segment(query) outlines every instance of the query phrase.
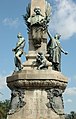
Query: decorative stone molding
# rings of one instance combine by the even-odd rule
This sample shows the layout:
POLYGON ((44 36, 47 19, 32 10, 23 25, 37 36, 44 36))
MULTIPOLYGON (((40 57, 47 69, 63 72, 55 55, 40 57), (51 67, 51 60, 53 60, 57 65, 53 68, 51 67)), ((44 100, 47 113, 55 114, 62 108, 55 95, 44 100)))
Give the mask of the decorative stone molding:
POLYGON ((7 84, 10 89, 12 89, 16 87, 16 88, 20 88, 21 86, 21 88, 30 89, 34 88, 37 89, 47 89, 52 87, 53 88, 57 87, 58 88, 64 90, 65 90, 65 89, 67 85, 67 78, 59 72, 46 70, 46 73, 45 70, 40 70, 42 71, 36 70, 29 70, 27 71, 23 71, 18 73, 18 72, 13 74, 12 76, 8 77, 7 78, 7 84))

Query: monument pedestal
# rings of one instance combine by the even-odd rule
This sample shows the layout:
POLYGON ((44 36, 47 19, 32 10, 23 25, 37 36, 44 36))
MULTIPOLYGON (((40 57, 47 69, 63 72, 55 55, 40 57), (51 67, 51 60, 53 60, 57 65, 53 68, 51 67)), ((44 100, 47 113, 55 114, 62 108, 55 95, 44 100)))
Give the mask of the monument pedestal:
POLYGON ((12 115, 9 115, 7 119, 60 119, 59 115, 58 115, 52 110, 46 106, 47 102, 48 102, 47 98, 47 94, 46 91, 42 90, 37 90, 39 89, 35 90, 37 89, 33 90, 26 90, 25 94, 25 98, 26 104, 24 107, 19 110, 17 110, 17 112, 12 115))
MULTIPOLYGON (((47 42, 48 28, 48 24, 50 20, 51 12, 51 5, 45 0, 40 0, 42 1, 36 0, 31 0, 31 5, 29 4, 26 11, 27 12, 25 16, 24 15, 24 19, 28 28, 29 50, 28 54, 26 56, 26 62, 23 64, 24 68, 20 70, 17 65, 15 66, 21 71, 14 72, 12 75, 12 76, 7 77, 7 85, 11 90, 11 107, 8 114, 7 119, 64 119, 64 108, 63 99, 62 95, 67 85, 67 78, 60 72, 55 70, 57 70, 57 66, 53 71, 53 63, 51 63, 52 59, 53 51, 48 54, 47 53, 48 47, 47 42), (50 60, 48 59, 50 56, 50 60)), ((20 44, 14 49, 18 49, 17 52, 19 51, 19 47, 22 45, 20 44)), ((52 38, 49 34, 50 38, 50 47, 52 42, 52 38)), ((20 61, 16 61, 16 64, 20 65, 21 65, 20 61)), ((59 46, 59 51, 57 54, 58 56, 61 51, 59 46)), ((55 49, 54 47, 57 47, 57 45, 55 42, 56 46, 55 46, 51 49, 55 49)))
POLYGON ((60 95, 56 96, 58 97, 52 95, 54 92, 59 90, 63 93, 66 87, 67 83, 67 78, 64 76, 59 72, 52 70, 36 70, 32 69, 30 70, 26 70, 19 72, 14 73, 12 76, 7 77, 7 83, 8 87, 12 90, 24 90, 24 99, 25 105, 23 107, 16 109, 14 113, 9 115, 8 115, 7 119, 64 119, 63 110, 62 102, 63 104, 63 102, 60 95), (55 102, 55 97, 57 102, 55 106, 54 105, 50 105, 53 104, 50 102, 51 94, 55 102), (58 108, 58 110, 57 111, 57 106, 58 108), (50 94, 49 92, 50 90, 50 94), (62 104, 59 104, 60 103, 62 104))

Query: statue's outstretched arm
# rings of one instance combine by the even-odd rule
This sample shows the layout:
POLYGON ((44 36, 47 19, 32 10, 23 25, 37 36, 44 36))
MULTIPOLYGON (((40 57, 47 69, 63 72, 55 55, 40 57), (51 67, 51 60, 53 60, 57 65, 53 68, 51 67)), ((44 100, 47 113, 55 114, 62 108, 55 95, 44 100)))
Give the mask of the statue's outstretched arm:
POLYGON ((51 41, 53 38, 53 37, 49 32, 47 29, 47 33, 51 41))
POLYGON ((61 52, 62 52, 66 55, 69 53, 67 52, 62 48, 61 47, 61 52))

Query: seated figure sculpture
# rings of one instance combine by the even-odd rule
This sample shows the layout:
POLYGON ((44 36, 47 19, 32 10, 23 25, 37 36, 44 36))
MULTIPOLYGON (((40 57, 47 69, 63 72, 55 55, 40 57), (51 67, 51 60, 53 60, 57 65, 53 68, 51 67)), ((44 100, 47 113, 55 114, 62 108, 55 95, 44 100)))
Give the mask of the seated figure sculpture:
POLYGON ((21 57, 24 51, 23 50, 25 45, 25 41, 24 37, 22 37, 21 33, 18 33, 17 38, 18 38, 18 42, 16 44, 16 48, 12 49, 13 52, 14 50, 15 55, 14 59, 15 65, 18 69, 20 71, 23 67, 23 65, 22 65, 20 57, 21 57))

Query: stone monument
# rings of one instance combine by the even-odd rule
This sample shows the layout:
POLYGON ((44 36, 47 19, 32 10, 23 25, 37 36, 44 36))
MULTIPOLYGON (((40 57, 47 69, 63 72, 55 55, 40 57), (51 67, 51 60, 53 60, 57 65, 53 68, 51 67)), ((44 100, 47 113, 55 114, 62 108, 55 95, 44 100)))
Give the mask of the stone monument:
MULTIPOLYGON (((11 76, 7 77, 7 86, 10 88, 11 92, 11 96, 10 109, 8 113, 7 119, 64 119, 64 106, 63 99, 62 95, 67 85, 68 80, 67 79, 61 72, 60 70, 56 70, 56 68, 53 69, 53 62, 52 57, 50 61, 49 59, 51 54, 53 55, 51 51, 51 53, 49 53, 49 47, 52 40, 51 37, 49 43, 47 43, 48 33, 48 27, 51 15, 51 5, 45 0, 31 0, 31 3, 27 6, 26 13, 23 17, 27 26, 28 33, 29 47, 29 51, 27 55, 26 53, 26 61, 23 63, 22 64, 23 67, 18 70, 19 71, 14 71, 14 72, 11 76)), ((16 51, 20 47, 21 44, 18 45, 20 46, 17 46, 16 51)), ((56 49, 57 45, 56 40, 55 42, 56 46, 55 47, 56 49)), ((20 62, 19 66, 21 66, 21 64, 20 62)))

